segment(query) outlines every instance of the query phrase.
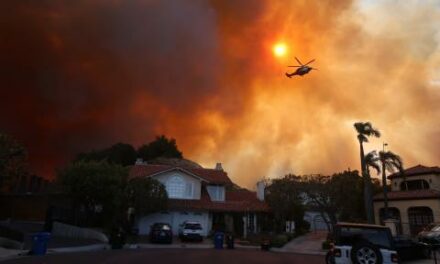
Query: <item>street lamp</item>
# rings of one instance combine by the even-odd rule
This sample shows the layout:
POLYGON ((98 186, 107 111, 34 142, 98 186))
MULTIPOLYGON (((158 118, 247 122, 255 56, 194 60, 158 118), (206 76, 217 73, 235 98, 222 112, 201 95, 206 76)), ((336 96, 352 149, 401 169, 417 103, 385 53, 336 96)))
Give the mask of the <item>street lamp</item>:
POLYGON ((387 188, 386 178, 385 163, 385 159, 384 161, 385 155, 385 147, 389 145, 388 144, 384 142, 383 145, 383 151, 381 156, 380 154, 380 158, 382 165, 382 182, 383 186, 384 202, 384 220, 388 218, 389 217, 388 210, 387 188))

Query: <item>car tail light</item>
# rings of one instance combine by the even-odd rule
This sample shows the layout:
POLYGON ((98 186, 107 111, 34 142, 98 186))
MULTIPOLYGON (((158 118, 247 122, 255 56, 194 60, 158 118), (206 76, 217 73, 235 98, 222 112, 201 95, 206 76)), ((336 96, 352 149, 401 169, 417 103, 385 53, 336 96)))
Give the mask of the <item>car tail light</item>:
POLYGON ((391 262, 396 263, 400 262, 399 261, 399 259, 398 254, 394 253, 392 254, 391 255, 391 262))
POLYGON ((333 255, 336 257, 341 257, 341 250, 337 248, 334 248, 333 251, 333 255))

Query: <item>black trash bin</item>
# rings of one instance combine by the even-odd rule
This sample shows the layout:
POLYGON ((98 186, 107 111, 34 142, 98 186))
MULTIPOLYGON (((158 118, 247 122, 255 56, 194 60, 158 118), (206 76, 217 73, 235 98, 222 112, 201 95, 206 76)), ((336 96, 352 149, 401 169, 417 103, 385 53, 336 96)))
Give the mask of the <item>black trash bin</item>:
POLYGON ((234 249, 234 238, 232 234, 228 234, 227 233, 226 238, 227 249, 234 249))
POLYGON ((270 247, 270 240, 266 239, 264 239, 263 241, 262 239, 261 246, 261 250, 264 251, 269 251, 270 247))

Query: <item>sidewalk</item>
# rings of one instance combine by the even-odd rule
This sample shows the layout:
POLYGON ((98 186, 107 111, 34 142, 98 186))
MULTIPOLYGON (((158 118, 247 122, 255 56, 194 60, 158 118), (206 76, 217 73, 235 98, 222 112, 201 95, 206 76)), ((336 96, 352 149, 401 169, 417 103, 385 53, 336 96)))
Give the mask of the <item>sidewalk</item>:
POLYGON ((6 249, 2 247, 0 247, 0 261, 2 261, 7 259, 14 258, 20 255, 28 253, 27 252, 27 250, 22 250, 10 249, 6 249))

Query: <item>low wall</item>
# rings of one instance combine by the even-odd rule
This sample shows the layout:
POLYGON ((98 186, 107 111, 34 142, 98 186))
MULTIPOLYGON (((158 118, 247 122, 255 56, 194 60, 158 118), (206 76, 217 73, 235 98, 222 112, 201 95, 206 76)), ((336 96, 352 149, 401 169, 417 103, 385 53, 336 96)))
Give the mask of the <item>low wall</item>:
POLYGON ((24 245, 23 243, 15 240, 9 239, 4 237, 0 237, 0 247, 6 248, 9 249, 23 249, 24 245))
POLYGON ((109 241, 106 235, 101 232, 91 229, 86 228, 82 228, 58 222, 54 222, 53 225, 52 232, 52 236, 69 237, 73 238, 88 239, 93 239, 106 243, 109 241))

